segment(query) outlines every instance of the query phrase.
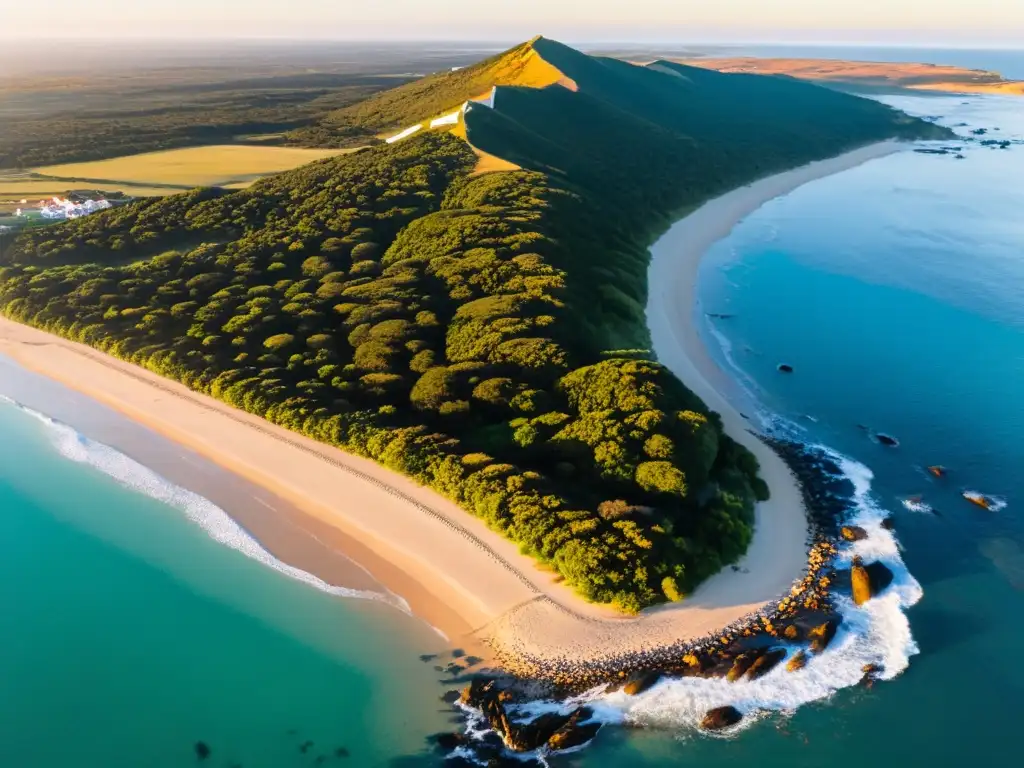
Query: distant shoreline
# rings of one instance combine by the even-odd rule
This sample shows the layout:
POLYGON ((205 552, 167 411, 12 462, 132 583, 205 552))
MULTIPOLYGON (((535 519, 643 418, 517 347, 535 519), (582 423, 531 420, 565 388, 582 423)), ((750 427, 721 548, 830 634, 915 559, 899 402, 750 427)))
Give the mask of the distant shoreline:
MULTIPOLYGON (((0 351, 22 365, 95 399, 280 496, 310 516, 317 525, 339 531, 337 547, 349 536, 361 552, 347 552, 392 591, 406 599, 415 613, 448 635, 452 643, 479 650, 485 642, 510 669, 556 672, 569 664, 615 665, 650 649, 696 640, 751 615, 784 594, 807 566, 807 524, 800 487, 781 459, 747 429, 747 425, 713 385, 720 377, 692 322, 698 265, 703 252, 762 204, 805 183, 899 150, 898 142, 884 142, 772 176, 712 200, 670 228, 650 251, 648 322, 657 357, 722 416, 727 432, 756 453, 773 498, 758 506, 755 538, 738 571, 727 567, 681 603, 651 608, 635 618, 624 617, 603 606, 587 604, 475 517, 433 492, 372 462, 312 441, 93 349, 0 317, 0 351)), ((313 553, 297 553, 291 564, 324 577, 313 553)), ((263 540, 273 552, 276 542, 263 540)))

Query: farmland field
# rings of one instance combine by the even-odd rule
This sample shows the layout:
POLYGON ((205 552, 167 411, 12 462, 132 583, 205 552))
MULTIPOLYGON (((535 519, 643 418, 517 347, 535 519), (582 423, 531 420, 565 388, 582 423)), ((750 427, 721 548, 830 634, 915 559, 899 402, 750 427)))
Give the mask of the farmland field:
MULTIPOLYGON (((259 178, 291 169, 316 160, 353 150, 325 150, 259 146, 217 145, 131 155, 98 161, 47 166, 34 169, 35 179, 28 183, 46 183, 39 176, 82 184, 108 186, 125 185, 167 187, 160 194, 201 186, 238 186, 253 182, 259 178)), ((0 180, 0 191, 6 191, 6 185, 0 180)))

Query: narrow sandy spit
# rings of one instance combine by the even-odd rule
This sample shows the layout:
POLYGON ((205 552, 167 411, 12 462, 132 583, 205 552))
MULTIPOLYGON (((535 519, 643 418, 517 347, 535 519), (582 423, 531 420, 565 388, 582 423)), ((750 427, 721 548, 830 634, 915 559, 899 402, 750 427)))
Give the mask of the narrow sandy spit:
MULTIPOLYGON (((502 658, 525 658, 544 665, 618 658, 700 637, 734 622, 783 594, 805 567, 807 524, 799 487, 782 461, 747 429, 747 423, 712 384, 723 377, 700 340, 694 320, 698 266, 702 253, 762 204, 808 182, 900 150, 901 145, 888 141, 771 177, 716 198, 673 226, 652 248, 647 315, 654 349, 659 359, 722 416, 727 432, 756 453, 772 493, 771 500, 758 506, 754 541, 738 570, 724 569, 683 603, 651 609, 634 618, 620 617, 604 607, 588 605, 518 552, 517 548, 443 497, 369 461, 309 440, 89 348, 0 317, 0 352, 29 369, 87 395, 273 493, 308 515, 321 535, 326 528, 342 534, 330 542, 368 568, 390 590, 408 599, 414 611, 448 634, 454 644, 487 639, 502 658)), ((312 553, 281 558, 326 579, 312 553)), ((272 532, 261 543, 274 552, 272 532)))

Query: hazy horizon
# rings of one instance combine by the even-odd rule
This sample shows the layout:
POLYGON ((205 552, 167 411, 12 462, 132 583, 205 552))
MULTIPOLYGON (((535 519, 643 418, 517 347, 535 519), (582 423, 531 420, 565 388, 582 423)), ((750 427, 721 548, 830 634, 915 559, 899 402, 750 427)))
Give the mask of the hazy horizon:
POLYGON ((372 3, 349 0, 291 0, 286 5, 272 0, 180 0, 172 4, 140 3, 135 0, 94 0, 86 6, 78 0, 47 0, 44 17, 38 4, 19 4, 5 10, 0 19, 0 38, 7 40, 71 39, 99 41, 152 39, 215 42, 219 40, 359 42, 517 42, 540 33, 571 43, 590 44, 648 43, 689 45, 728 44, 857 45, 936 48, 955 47, 1013 48, 1024 44, 1024 2, 1013 9, 1003 0, 974 0, 969 5, 956 0, 865 0, 825 4, 812 0, 721 0, 712 6, 691 0, 632 0, 627 5, 609 0, 591 0, 585 20, 580 19, 576 0, 519 0, 513 5, 481 6, 477 0, 436 0, 428 5, 416 0, 377 0, 372 3))

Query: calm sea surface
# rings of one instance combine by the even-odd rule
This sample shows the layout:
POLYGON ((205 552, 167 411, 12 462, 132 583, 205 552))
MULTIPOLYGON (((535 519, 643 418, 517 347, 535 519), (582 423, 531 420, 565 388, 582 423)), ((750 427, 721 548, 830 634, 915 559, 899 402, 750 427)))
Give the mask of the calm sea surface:
MULTIPOLYGON (((828 695, 827 681, 797 678, 775 694, 758 693, 769 712, 733 738, 706 738, 688 728, 702 691, 655 690, 623 716, 658 729, 604 729, 593 746, 556 764, 634 766, 986 765, 1006 762, 1015 748, 1024 676, 1018 657, 1024 630, 1024 441, 1024 184, 1024 145, 1001 151, 969 145, 964 160, 905 152, 811 184, 760 209, 714 249, 703 266, 700 294, 703 311, 736 315, 728 320, 697 319, 721 362, 737 375, 737 396, 750 412, 849 457, 846 467, 878 508, 894 511, 903 560, 923 594, 904 619, 865 625, 863 644, 909 667, 870 690, 849 687, 828 695), (967 488, 1005 499, 1000 512, 984 512, 959 497, 967 488), (896 450, 878 446, 858 424, 899 437, 896 450), (906 510, 901 500, 919 494, 935 514, 906 510), (938 463, 949 467, 949 477, 936 482, 921 468, 938 463), (780 361, 794 365, 792 377, 775 372, 780 361)), ((79 432, 0 401, 0 766, 14 768, 178 768, 197 764, 192 744, 201 739, 214 751, 207 765, 267 768, 314 765, 429 766, 424 737, 449 726, 438 702, 438 675, 415 657, 432 645, 422 624, 381 603, 339 596, 271 568, 211 521, 220 519, 200 500, 164 482, 130 460, 79 432)), ((896 106, 999 137, 1024 139, 1024 101, 986 97, 892 98, 896 106)), ((1024 76, 1024 58, 1005 66, 988 59, 937 59, 1024 76)), ((0 363, 0 393, 12 394, 22 374, 0 363)))

